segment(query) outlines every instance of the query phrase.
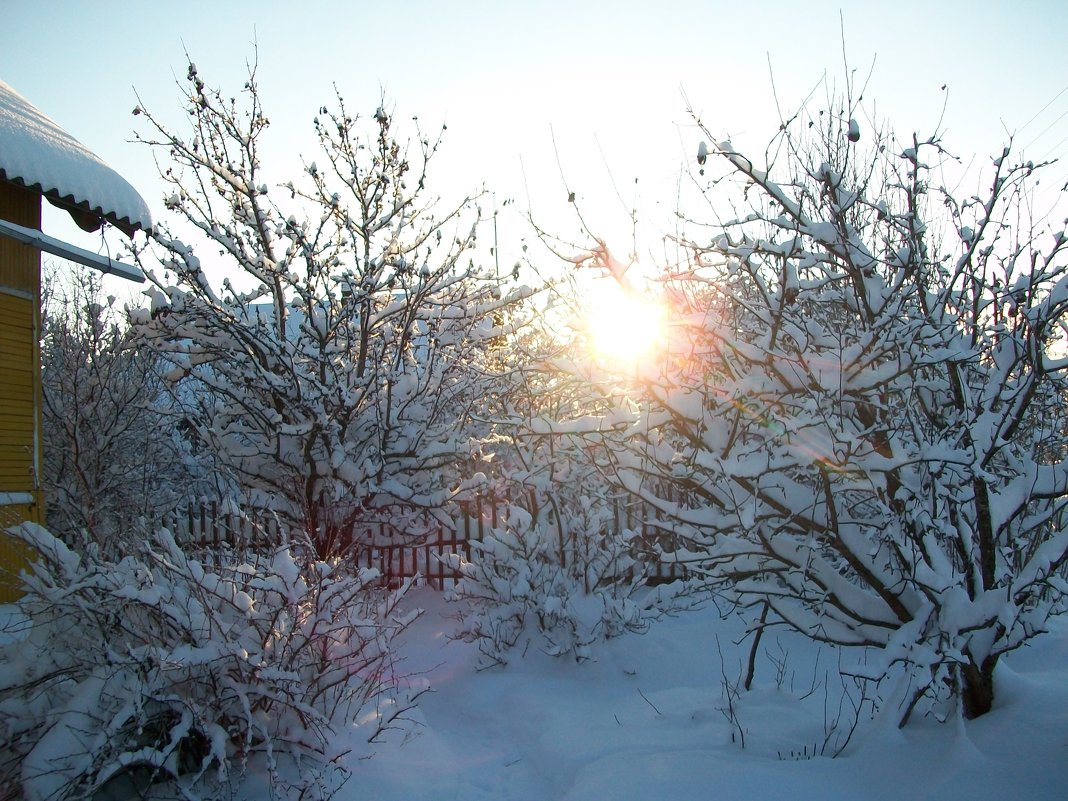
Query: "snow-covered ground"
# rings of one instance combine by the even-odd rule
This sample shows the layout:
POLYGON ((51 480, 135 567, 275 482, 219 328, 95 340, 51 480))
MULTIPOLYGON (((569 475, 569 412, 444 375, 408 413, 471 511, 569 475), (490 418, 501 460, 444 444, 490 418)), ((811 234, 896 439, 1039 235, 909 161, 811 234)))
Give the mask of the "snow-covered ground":
POLYGON ((416 737, 377 745, 374 758, 358 763, 337 801, 506 800, 745 799, 894 799, 1029 799, 1068 799, 1068 620, 1053 620, 1053 631, 1005 659, 999 669, 998 697, 993 713, 962 726, 915 719, 904 731, 869 720, 862 722, 845 752, 837 759, 810 756, 825 739, 824 709, 835 712, 840 686, 835 655, 787 634, 765 638, 765 647, 783 667, 780 671, 766 656, 759 662, 753 690, 738 697, 736 716, 746 743, 726 717, 721 675, 737 678, 749 644, 737 645, 738 624, 721 621, 713 607, 661 622, 644 636, 626 636, 603 645, 585 664, 550 658, 533 648, 506 667, 476 672, 476 647, 447 640, 449 606, 431 591, 420 591, 415 600, 428 611, 405 637, 406 668, 424 673, 435 690, 420 703, 416 737))
MULTIPOLYGON (((336 801, 512 801, 666 799, 755 799, 900 801, 904 799, 1061 801, 1068 797, 1068 619, 1053 619, 1051 632, 1005 659, 999 669, 996 706, 991 714, 962 726, 919 719, 902 731, 865 718, 844 753, 836 759, 817 756, 841 693, 835 655, 787 633, 766 637, 752 691, 737 696, 735 724, 728 720, 721 676, 738 677, 749 643, 738 645, 739 624, 720 620, 713 606, 658 623, 645 636, 630 635, 602 644, 584 664, 551 658, 531 647, 523 659, 517 653, 508 667, 476 671, 477 648, 448 638, 451 608, 436 592, 422 589, 411 600, 427 611, 404 636, 405 667, 430 681, 434 691, 422 697, 410 735, 375 745, 373 759, 353 760, 352 776, 335 797, 336 801)), ((240 797, 263 797, 257 777, 251 776, 240 797)), ((367 753, 354 728, 354 754, 367 753)), ((5 618, 15 613, 13 607, 0 607, 5 618)))

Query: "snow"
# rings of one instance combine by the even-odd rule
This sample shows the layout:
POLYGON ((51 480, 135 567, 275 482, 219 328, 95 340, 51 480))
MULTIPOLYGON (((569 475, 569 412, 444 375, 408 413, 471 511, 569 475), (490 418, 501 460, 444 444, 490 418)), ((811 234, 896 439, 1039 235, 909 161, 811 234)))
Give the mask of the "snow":
POLYGON ((705 165, 709 151, 707 143, 704 140, 699 143, 697 154, 697 160, 699 165, 705 165))
POLYGON ((0 608, 0 646, 24 639, 28 632, 29 626, 29 618, 14 604, 2 604, 0 608))
POLYGON ((441 798, 540 801, 547 799, 738 799, 777 798, 835 800, 1026 798, 1032 801, 1063 798, 1068 782, 1068 718, 1062 713, 1068 703, 1068 621, 1055 619, 1052 633, 1002 660, 994 711, 975 721, 955 725, 919 720, 900 731, 881 720, 862 720, 847 749, 836 759, 811 754, 825 739, 825 706, 834 715, 841 692, 836 653, 788 634, 766 634, 752 691, 740 693, 735 705, 745 747, 726 715, 721 675, 736 680, 750 643, 735 644, 743 634, 739 623, 720 620, 714 606, 655 623, 647 634, 621 637, 593 648, 593 659, 584 663, 550 658, 533 648, 503 669, 477 671, 477 646, 449 640, 451 607, 428 590, 415 600, 429 610, 405 635, 406 668, 427 678, 434 691, 421 699, 415 737, 378 744, 374 758, 358 764, 336 800, 412 801, 441 798), (769 654, 786 663, 781 683, 769 654))
POLYGON ((66 204, 88 209, 97 215, 105 217, 129 234, 138 228, 149 229, 153 225, 147 204, 134 188, 116 172, 10 86, 0 79, 0 177, 37 189, 50 197, 61 199, 66 204))
MULTIPOLYGON (((553 658, 532 645, 502 668, 480 670, 478 645, 452 640, 457 606, 425 587, 408 596, 409 608, 425 610, 398 641, 403 686, 431 688, 410 715, 415 728, 389 731, 368 760, 365 727, 356 725, 338 733, 337 752, 351 742, 350 778, 333 797, 336 801, 415 801, 446 798, 494 801, 700 799, 786 798, 812 801, 1019 798, 1037 801, 1061 799, 1068 784, 1068 716, 1068 619, 1053 618, 1050 632, 1005 657, 998 669, 995 708, 977 721, 942 724, 920 718, 898 731, 890 715, 872 720, 866 713, 839 758, 820 755, 826 741, 836 748, 846 736, 850 706, 840 706, 844 684, 837 669, 859 653, 838 654, 789 632, 765 632, 752 690, 737 686, 750 643, 738 618, 723 620, 713 605, 654 623, 645 635, 626 635, 591 647, 587 661, 553 658), (732 719, 723 677, 735 685, 732 719), (841 714, 846 723, 836 730, 827 724, 841 714)), ((44 766, 78 760, 79 696, 72 699, 28 770, 40 770, 30 798, 58 790, 44 766)), ((25 636, 25 621, 14 606, 0 607, 5 641, 25 636)), ((267 798, 263 777, 252 763, 236 798, 267 798)), ((94 692, 90 677, 81 695, 94 692)))

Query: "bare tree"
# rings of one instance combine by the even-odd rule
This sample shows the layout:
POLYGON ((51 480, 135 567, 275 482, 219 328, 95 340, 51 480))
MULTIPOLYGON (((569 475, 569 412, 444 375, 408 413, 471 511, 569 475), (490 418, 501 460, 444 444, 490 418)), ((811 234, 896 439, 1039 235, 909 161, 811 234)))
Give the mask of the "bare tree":
POLYGON ((165 400, 160 362, 154 354, 140 349, 112 295, 104 298, 98 274, 53 267, 46 276, 43 340, 43 458, 49 528, 73 544, 95 543, 110 552, 144 533, 143 521, 173 508, 177 500, 198 481, 192 458, 157 405, 165 400))
POLYGON ((525 291, 506 296, 498 276, 475 265, 473 253, 481 213, 473 196, 442 212, 426 196, 427 169, 441 142, 415 131, 414 140, 404 142, 384 101, 368 118, 350 114, 339 95, 335 112, 324 106, 314 121, 321 157, 305 163, 302 179, 269 186, 260 158, 261 140, 268 127, 253 69, 238 102, 208 88, 190 63, 185 100, 192 128, 185 136, 169 130, 159 118, 139 107, 152 131, 142 140, 168 157, 161 174, 174 190, 166 203, 183 225, 192 227, 229 277, 212 281, 194 250, 159 225, 152 236, 152 254, 162 261, 164 275, 151 271, 149 251, 137 254, 156 286, 151 307, 135 315, 138 331, 174 368, 170 375, 192 431, 254 503, 269 506, 314 541, 321 555, 345 550, 353 523, 383 514, 383 508, 435 509, 462 489, 468 476, 461 474, 479 448, 466 426, 487 395, 494 368, 488 356, 504 332, 502 311, 525 291))
POLYGON ((875 680, 902 664, 909 686, 896 700, 902 725, 922 698, 939 706, 959 700, 965 717, 978 717, 991 709, 997 660, 1042 631, 1068 586, 1058 574, 1068 557, 1064 331, 1068 292, 1064 227, 1033 216, 1030 188, 1043 165, 1011 163, 1008 147, 992 161, 984 190, 961 196, 946 188, 955 163, 937 137, 899 140, 887 133, 861 131, 861 108, 848 94, 827 108, 787 119, 760 163, 704 130, 701 194, 719 219, 688 222, 690 263, 665 282, 674 304, 676 337, 632 422, 625 449, 608 453, 616 480, 656 508, 661 525, 684 539, 686 551, 677 556, 745 608, 773 610, 772 618, 822 642, 876 648, 883 661, 865 673, 875 680), (683 501, 663 495, 665 484, 686 489, 683 501))
MULTIPOLYGON (((598 642, 630 633, 644 633, 653 621, 702 600, 679 583, 650 590, 648 580, 657 575, 649 542, 644 541, 640 515, 627 514, 632 498, 606 480, 599 470, 605 451, 619 443, 591 442, 582 436, 592 427, 604 439, 618 428, 607 418, 616 403, 591 390, 596 371, 580 371, 589 350, 589 333, 577 332, 581 302, 573 287, 561 280, 553 290, 562 292, 557 305, 539 312, 537 324, 511 340, 516 359, 495 410, 499 418, 491 475, 499 503, 485 537, 470 544, 472 553, 464 560, 455 555, 449 561, 462 577, 447 598, 462 600, 455 637, 478 644, 484 665, 505 664, 537 642, 536 650, 581 661, 590 658, 598 642)), ((617 385, 616 376, 601 376, 617 385)))

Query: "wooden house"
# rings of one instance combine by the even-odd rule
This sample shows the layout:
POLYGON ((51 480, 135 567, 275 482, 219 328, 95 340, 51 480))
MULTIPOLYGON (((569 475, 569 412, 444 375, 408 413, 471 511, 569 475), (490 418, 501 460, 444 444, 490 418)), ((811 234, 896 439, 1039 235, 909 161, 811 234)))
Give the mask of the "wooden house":
POLYGON ((40 350, 41 296, 41 250, 134 280, 145 280, 137 269, 65 243, 41 232, 42 198, 69 213, 83 230, 94 231, 109 223, 128 236, 152 226, 147 204, 129 183, 7 84, 0 80, 0 603, 16 597, 13 578, 29 557, 16 541, 2 532, 22 520, 43 523, 46 500, 42 495, 40 477, 41 453, 41 373, 40 350))

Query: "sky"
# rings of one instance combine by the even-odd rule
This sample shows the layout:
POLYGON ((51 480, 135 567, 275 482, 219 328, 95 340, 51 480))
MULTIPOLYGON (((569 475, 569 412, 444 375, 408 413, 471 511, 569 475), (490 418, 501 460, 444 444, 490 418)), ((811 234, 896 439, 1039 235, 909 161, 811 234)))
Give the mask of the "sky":
MULTIPOLYGON (((567 238, 578 231, 565 200, 573 190, 596 231, 612 241, 629 237, 631 207, 651 226, 642 237, 656 239, 703 137, 686 111, 688 101, 713 134, 760 152, 779 124, 776 105, 791 111, 826 78, 841 87, 848 67, 869 78, 865 98, 875 115, 901 132, 941 130, 955 154, 986 160, 1013 134, 1030 159, 1068 157, 1068 52, 1063 43, 1068 7, 1062 0, 894 2, 661 2, 475 2, 428 0, 381 2, 143 2, 76 3, 53 0, 1 0, 0 76, 122 174, 140 191, 157 219, 164 219, 163 188, 150 149, 131 142, 141 120, 130 113, 138 101, 173 125, 182 126, 179 86, 189 54, 208 84, 237 94, 255 60, 262 99, 272 122, 267 153, 280 181, 294 176, 302 157, 315 158, 312 117, 340 91, 349 107, 371 115, 384 92, 398 120, 417 114, 425 130, 448 124, 444 147, 431 174, 431 191, 455 200, 485 185, 490 192, 483 206, 499 208, 510 248, 533 234, 516 213, 528 211, 567 238)), ((45 232, 100 250, 100 237, 83 237, 65 217, 48 212, 45 232)), ((1055 165, 1055 178, 1068 180, 1068 166, 1055 165)))

